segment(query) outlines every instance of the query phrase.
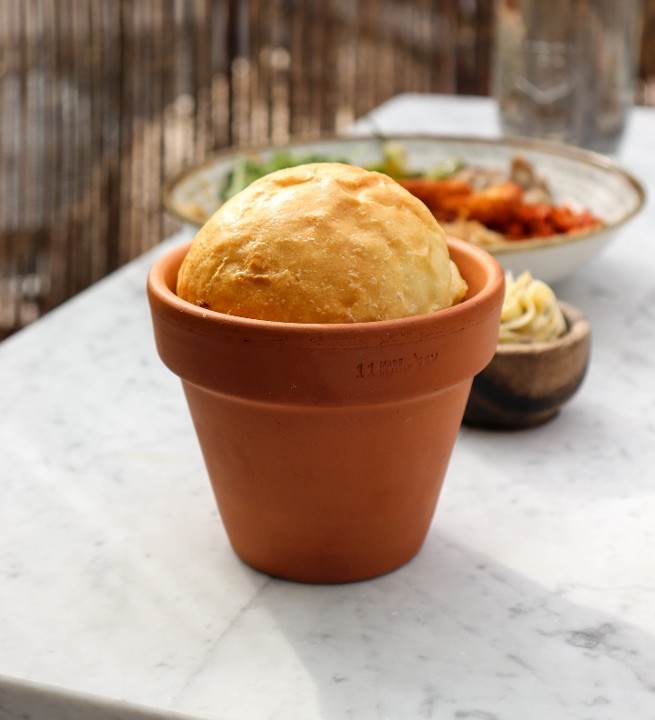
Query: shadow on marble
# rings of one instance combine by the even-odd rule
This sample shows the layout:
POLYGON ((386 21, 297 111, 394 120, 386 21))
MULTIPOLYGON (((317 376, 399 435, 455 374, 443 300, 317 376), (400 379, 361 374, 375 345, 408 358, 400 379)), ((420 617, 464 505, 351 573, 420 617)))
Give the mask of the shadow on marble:
MULTIPOLYGON (((571 500, 575 503, 589 499, 600 501, 629 497, 650 496, 652 492, 652 465, 653 433, 650 421, 652 408, 644 407, 643 421, 635 419, 633 410, 624 413, 618 397, 613 420, 620 419, 623 431, 619 437, 610 430, 603 416, 604 411, 594 400, 595 391, 583 388, 581 400, 575 398, 550 422, 538 427, 515 431, 490 431, 466 428, 460 432, 461 437, 466 437, 466 442, 480 457, 479 466, 497 475, 506 472, 515 488, 534 490, 544 497, 545 501, 556 505, 571 500), (629 463, 631 474, 626 474, 625 469, 629 463), (508 456, 512 458, 511 469, 507 460, 508 456)), ((653 403, 648 393, 644 393, 644 405, 653 403)), ((456 471, 451 462, 450 476, 456 471)), ((471 482, 463 488, 469 493, 471 482)), ((445 487, 450 491, 452 482, 445 487)))
POLYGON ((437 532, 431 536, 421 554, 405 568, 377 580, 345 586, 310 586, 270 580, 233 622, 228 632, 208 651, 201 670, 192 677, 173 705, 209 715, 219 688, 227 707, 240 709, 229 716, 230 720, 264 717, 274 720, 309 718, 336 720, 352 717, 362 720, 429 718, 461 720, 550 720, 567 718, 605 720, 644 717, 652 710, 655 686, 646 669, 655 666, 655 638, 618 618, 568 601, 561 592, 553 592, 437 532))

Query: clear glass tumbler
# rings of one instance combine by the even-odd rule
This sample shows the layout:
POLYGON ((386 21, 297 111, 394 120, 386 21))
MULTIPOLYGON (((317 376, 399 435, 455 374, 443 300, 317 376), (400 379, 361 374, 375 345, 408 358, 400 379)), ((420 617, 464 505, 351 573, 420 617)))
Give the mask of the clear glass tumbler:
POLYGON ((497 7, 493 80, 495 95, 498 101, 501 127, 504 134, 545 138, 573 144, 605 153, 615 153, 622 136, 627 116, 634 99, 636 66, 641 34, 641 0, 496 0, 497 7))

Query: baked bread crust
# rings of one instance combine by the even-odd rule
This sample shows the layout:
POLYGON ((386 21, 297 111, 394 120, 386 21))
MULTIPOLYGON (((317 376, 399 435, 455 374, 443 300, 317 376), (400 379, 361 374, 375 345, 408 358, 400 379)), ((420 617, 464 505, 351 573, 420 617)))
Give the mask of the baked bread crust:
POLYGON ((178 273, 177 293, 181 298, 207 309, 245 317, 284 322, 321 323, 365 322, 423 314, 459 303, 466 293, 466 284, 449 257, 445 234, 426 206, 388 176, 341 163, 317 163, 280 170, 259 179, 221 206, 199 231, 178 273))

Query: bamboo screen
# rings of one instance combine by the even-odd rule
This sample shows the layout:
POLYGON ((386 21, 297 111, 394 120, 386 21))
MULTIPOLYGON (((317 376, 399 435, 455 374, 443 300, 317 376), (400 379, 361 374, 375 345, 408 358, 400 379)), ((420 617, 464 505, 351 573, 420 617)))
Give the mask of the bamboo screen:
POLYGON ((400 91, 486 94, 491 42, 493 0, 0 0, 0 338, 23 326, 171 234, 177 226, 162 210, 160 192, 165 179, 222 147, 287 142, 293 135, 317 135, 342 131, 356 118, 400 91))
POLYGON ((161 209, 160 192, 163 180, 221 147, 286 141, 295 134, 316 135, 342 130, 355 118, 399 91, 486 92, 490 2, 439 0, 0 0, 0 337, 19 328, 174 232, 175 224, 161 209))

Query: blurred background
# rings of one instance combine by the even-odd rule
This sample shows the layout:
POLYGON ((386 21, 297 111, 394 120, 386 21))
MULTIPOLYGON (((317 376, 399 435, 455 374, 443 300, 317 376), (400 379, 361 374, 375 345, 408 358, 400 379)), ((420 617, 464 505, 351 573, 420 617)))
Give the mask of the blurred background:
MULTIPOLYGON (((316 136, 342 132, 356 119, 399 92, 423 92, 489 95, 494 13, 493 0, 0 0, 0 339, 6 337, 173 233, 178 226, 162 209, 161 192, 163 181, 220 148, 287 142, 292 136, 316 136)), ((635 103, 655 105, 655 0, 644 0, 642 37, 635 103)))

